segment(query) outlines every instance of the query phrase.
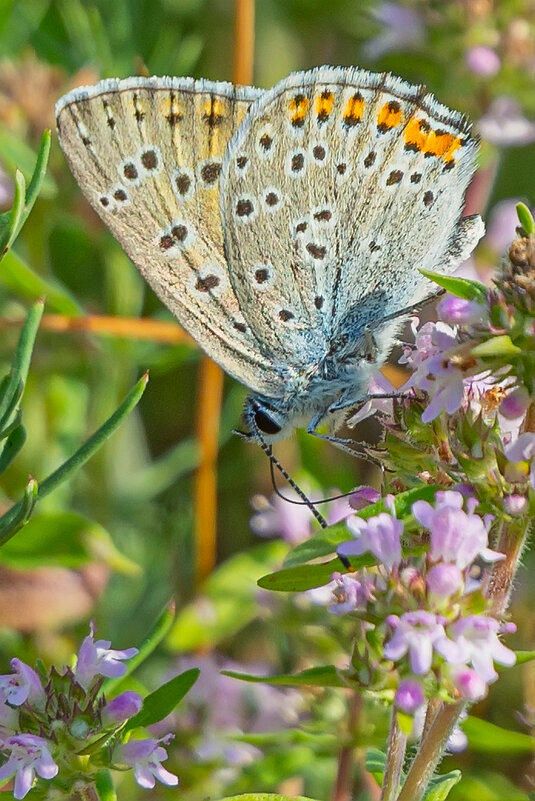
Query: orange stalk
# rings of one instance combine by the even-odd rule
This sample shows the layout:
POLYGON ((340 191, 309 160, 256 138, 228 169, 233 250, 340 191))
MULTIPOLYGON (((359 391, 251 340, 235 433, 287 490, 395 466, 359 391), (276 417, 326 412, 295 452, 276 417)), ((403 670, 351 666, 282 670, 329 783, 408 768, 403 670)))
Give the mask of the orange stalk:
MULTIPOLYGON (((196 473, 194 491, 196 559, 196 579, 198 583, 208 576, 214 568, 216 561, 217 529, 217 463, 219 428, 223 382, 223 374, 220 368, 204 356, 200 366, 198 390, 196 429, 201 455, 201 460, 196 473)), ((235 44, 233 77, 236 84, 250 84, 252 80, 254 44, 254 0, 235 0, 235 44)))

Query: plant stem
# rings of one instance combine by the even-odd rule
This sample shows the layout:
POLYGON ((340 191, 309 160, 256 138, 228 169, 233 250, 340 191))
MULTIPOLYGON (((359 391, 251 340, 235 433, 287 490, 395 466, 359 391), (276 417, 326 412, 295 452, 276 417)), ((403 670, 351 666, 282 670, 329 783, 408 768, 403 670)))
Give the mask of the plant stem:
POLYGON ((442 710, 436 716, 430 728, 427 736, 422 742, 419 750, 412 764, 397 800, 398 801, 419 801, 423 798, 428 784, 435 770, 441 759, 448 739, 465 705, 465 701, 452 704, 446 704, 442 710))
POLYGON ((362 704, 360 693, 353 692, 349 705, 348 724, 348 740, 347 744, 343 745, 339 753, 338 760, 338 766, 336 780, 331 801, 351 801, 353 794, 352 790, 353 780, 354 749, 353 736, 360 716, 362 704))
POLYGON ((392 712, 387 750, 387 756, 386 767, 381 796, 381 801, 394 801, 397 795, 401 780, 402 771, 406 752, 407 737, 399 728, 396 711, 393 708, 392 712))

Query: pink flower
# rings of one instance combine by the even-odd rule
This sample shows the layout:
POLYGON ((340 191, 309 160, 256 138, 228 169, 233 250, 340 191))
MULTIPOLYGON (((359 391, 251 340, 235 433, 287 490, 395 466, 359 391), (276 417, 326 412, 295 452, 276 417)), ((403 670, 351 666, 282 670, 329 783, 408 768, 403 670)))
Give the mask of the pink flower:
POLYGON ((353 611, 358 608, 364 608, 369 601, 374 599, 374 582, 369 578, 360 576, 356 573, 342 574, 338 573, 334 573, 332 577, 334 584, 332 588, 332 596, 334 603, 329 606, 329 611, 337 615, 345 614, 353 611))
POLYGON ((358 556, 370 551, 389 570, 400 563, 402 558, 401 547, 401 536, 403 529, 403 523, 390 515, 384 512, 367 520, 354 516, 347 520, 347 527, 356 539, 342 543, 337 550, 343 556, 358 556))
POLYGON ((434 643, 446 637, 442 619, 430 612, 423 610, 418 610, 413 612, 408 612, 399 617, 392 615, 387 618, 387 622, 394 628, 394 634, 390 641, 385 645, 384 654, 387 659, 398 662, 407 652, 409 655, 409 661, 412 672, 418 675, 424 675, 428 673, 431 667, 434 643))
POLYGON ((480 700, 487 694, 487 684, 480 674, 473 669, 465 667, 453 668, 451 671, 452 682, 464 699, 474 702, 480 700))
POLYGON ((493 618, 482 615, 470 615, 456 621, 448 627, 449 638, 445 637, 435 643, 436 650, 452 665, 460 664, 471 665, 484 682, 490 683, 498 677, 494 667, 494 662, 508 666, 514 665, 516 661, 516 654, 500 642, 498 635, 501 629, 498 621, 493 618))
POLYGON ((439 303, 437 307, 437 313, 444 322, 454 325, 470 325, 482 322, 488 316, 486 307, 482 304, 452 295, 446 295, 439 303))
POLYGON ((114 761, 120 764, 124 764, 134 769, 135 779, 140 786, 146 789, 153 789, 157 780, 166 786, 176 786, 179 782, 178 777, 168 771, 161 765, 162 760, 169 758, 166 749, 160 743, 168 744, 173 735, 169 735, 159 740, 151 738, 140 740, 133 740, 117 746, 114 751, 114 761))
POLYGON ((418 709, 422 707, 425 702, 425 695, 421 684, 419 680, 415 678, 406 678, 401 680, 395 694, 394 703, 397 708, 409 715, 413 715, 418 709))
POLYGON ((466 503, 469 512, 463 510, 464 499, 461 493, 453 491, 440 491, 436 493, 434 507, 426 501, 416 501, 412 506, 412 513, 416 520, 431 532, 429 555, 433 562, 441 561, 454 564, 461 570, 467 568, 478 556, 488 562, 493 562, 504 558, 505 556, 488 548, 488 530, 492 517, 486 516, 485 520, 472 512, 477 504, 476 499, 468 499, 466 503))
POLYGON ((124 691, 106 704, 102 711, 103 721, 107 724, 117 724, 122 723, 137 714, 141 709, 143 705, 143 700, 139 694, 133 691, 124 691))
POLYGON ((15 777, 14 788, 14 799, 23 799, 32 787, 35 779, 35 774, 45 779, 52 779, 58 774, 58 766, 54 761, 50 753, 46 740, 35 735, 27 734, 13 735, 0 742, 1 750, 10 752, 8 760, 0 769, 0 781, 15 777))
POLYGON ((426 582, 429 592, 438 599, 445 600, 458 593, 463 589, 464 583, 462 573, 456 565, 452 564, 439 563, 431 567, 427 573, 426 578, 426 582))
POLYGON ((468 67, 474 74, 483 77, 492 77, 500 70, 501 62, 499 57, 494 50, 487 46, 480 45, 469 48, 465 55, 465 60, 468 67))
POLYGON ((535 123, 525 117, 522 112, 519 105, 515 99, 509 96, 502 96, 495 99, 479 122, 478 126, 480 135, 489 142, 499 147, 517 146, 529 144, 535 141, 535 123))
POLYGON ((535 459, 532 458, 535 454, 535 433, 527 432, 522 434, 505 448, 505 454, 508 460, 514 463, 518 462, 527 461, 531 461, 530 476, 530 481, 531 485, 535 490, 535 459))
POLYGON ((5 701, 14 706, 19 706, 23 704, 27 701, 31 704, 39 707, 43 707, 45 702, 45 693, 38 675, 32 668, 17 658, 13 658, 10 663, 15 673, 0 675, 0 690, 4 692, 5 701))
POLYGON ((126 666, 122 664, 122 660, 130 659, 138 653, 138 648, 131 648, 123 650, 114 650, 109 648, 111 642, 103 640, 94 641, 94 628, 92 623, 90 629, 90 635, 86 636, 80 647, 76 667, 74 673, 75 679, 86 691, 96 675, 101 675, 109 678, 123 676, 126 672, 126 666))

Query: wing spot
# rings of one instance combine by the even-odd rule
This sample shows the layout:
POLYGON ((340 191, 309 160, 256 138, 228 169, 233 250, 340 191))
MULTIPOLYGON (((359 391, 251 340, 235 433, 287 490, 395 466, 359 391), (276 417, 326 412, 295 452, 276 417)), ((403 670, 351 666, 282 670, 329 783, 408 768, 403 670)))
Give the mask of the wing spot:
POLYGON ((403 116, 401 105, 397 100, 391 100, 384 104, 380 110, 377 117, 377 128, 380 133, 385 133, 397 126, 402 122, 403 116))
POLYGON ((243 170, 246 166, 248 162, 248 157, 244 155, 240 155, 242 156, 237 157, 236 162, 237 167, 241 170, 243 170))
POLYGON ((300 93, 290 99, 289 105, 290 113, 290 119, 291 123, 294 128, 302 128, 304 125, 306 116, 307 116, 309 105, 309 99, 304 94, 300 93))
POLYGON ((400 183, 403 177, 403 172, 400 170, 393 170, 389 175, 386 181, 386 185, 391 186, 400 183))
POLYGON ((268 192, 265 198, 265 201, 268 206, 273 207, 277 205, 280 201, 279 197, 275 192, 271 191, 269 192, 268 192))
POLYGON ((430 208, 434 203, 435 199, 434 195, 432 191, 429 190, 424 193, 423 199, 424 205, 428 208, 430 208))
POLYGON ((120 202, 124 202, 128 200, 128 196, 125 190, 121 188, 117 188, 114 192, 113 196, 116 201, 120 202))
POLYGON ((191 177, 187 173, 183 172, 178 174, 175 178, 175 182, 176 188, 179 194, 183 196, 187 195, 191 187, 192 183, 191 177))
POLYGON ((237 216, 242 217, 249 217, 254 211, 254 205, 250 199, 239 199, 236 204, 236 212, 237 216))
POLYGON ((138 171, 134 163, 129 162, 124 165, 123 170, 124 177, 128 180, 135 181, 138 177, 138 171))
POLYGON ((92 141, 89 136, 82 136, 82 141, 83 143, 86 147, 90 147, 92 145, 92 141))
POLYGON ((303 170, 305 162, 305 158, 303 153, 296 153, 292 156, 291 163, 291 168, 293 172, 299 172, 303 170))
POLYGON ((270 272, 268 267, 260 267, 255 270, 254 276, 255 280, 258 284, 263 284, 270 279, 270 272))
POLYGON ((410 179, 411 183, 416 184, 420 183, 422 177, 421 173, 416 172, 412 174, 411 175, 410 179))
POLYGON ((188 228, 183 224, 179 224, 172 227, 171 233, 175 240, 182 243, 186 240, 188 233, 188 228))
POLYGON ((317 212, 313 214, 315 221, 323 221, 327 222, 331 220, 332 216, 332 212, 328 209, 324 209, 317 212))
POLYGON ((262 148, 266 152, 270 150, 273 144, 273 138, 268 133, 264 133, 259 139, 259 143, 262 148))
POLYGON ((206 102, 203 115, 203 121, 212 129, 221 125, 224 118, 224 107, 222 102, 216 98, 212 96, 209 101, 206 102))
POLYGON ((324 160, 326 155, 326 151, 324 147, 321 145, 317 145, 315 146, 314 146, 312 151, 314 158, 318 161, 322 161, 324 160))
POLYGON ((110 204, 110 200, 109 197, 105 196, 101 196, 99 199, 99 201, 103 207, 107 208, 110 204))
POLYGON ((323 307, 324 300, 323 296, 316 296, 314 302, 315 307, 318 311, 319 310, 323 307))
POLYGON ((332 91, 328 90, 324 90, 316 99, 316 110, 317 120, 319 123, 323 123, 327 121, 332 111, 334 104, 334 95, 332 91))
POLYGON ((287 322, 294 318, 294 313, 289 310, 285 309, 281 309, 279 312, 279 317, 282 322, 287 322))
POLYGON ((347 102, 344 112, 343 119, 343 124, 345 128, 349 129, 361 122, 365 104, 364 99, 360 92, 356 92, 347 102))
POLYGON ((370 168, 375 163, 376 159, 376 152, 372 151, 371 150, 365 158, 363 163, 366 168, 370 168))
POLYGON ((309 243, 306 245, 306 249, 312 257, 318 260, 324 260, 326 253, 326 247, 324 246, 318 245, 314 243, 309 243))
POLYGON ((141 162, 144 168, 148 171, 154 171, 158 168, 159 164, 158 156, 155 150, 150 148, 142 152, 141 157, 141 162))
POLYGON ((297 233, 305 233, 308 227, 308 223, 305 221, 298 223, 295 228, 296 232, 297 233))
POLYGON ((235 321, 233 324, 234 328, 241 333, 245 333, 247 329, 245 323, 235 321))
POLYGON ((195 289, 200 292, 208 292, 214 289, 219 286, 220 282, 220 278, 213 274, 209 274, 204 277, 198 277, 195 285, 195 289))
POLYGON ((336 169, 339 175, 344 175, 347 169, 347 165, 344 163, 339 163, 336 167, 336 169))
POLYGON ((221 164, 217 162, 208 162, 202 167, 200 172, 202 180, 207 184, 211 184, 215 183, 218 179, 221 171, 221 164))
POLYGON ((369 248, 371 252, 375 252, 380 250, 381 248, 381 246, 374 241, 371 241, 369 244, 369 248))
POLYGON ((175 242, 172 236, 168 234, 161 236, 159 244, 162 250, 168 250, 174 247, 175 242))

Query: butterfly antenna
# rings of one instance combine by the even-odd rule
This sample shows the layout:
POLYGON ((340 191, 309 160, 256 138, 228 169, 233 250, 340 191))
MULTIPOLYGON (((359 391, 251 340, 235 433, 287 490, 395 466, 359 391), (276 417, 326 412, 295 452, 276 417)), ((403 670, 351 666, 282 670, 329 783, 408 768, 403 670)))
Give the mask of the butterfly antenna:
POLYGON ((301 498, 301 502, 308 507, 322 528, 328 528, 328 521, 323 517, 296 482, 294 481, 286 470, 274 455, 271 447, 264 439, 260 431, 256 429, 255 433, 262 448, 270 460, 270 467, 272 482, 275 493, 285 501, 289 500, 278 490, 275 480, 274 470, 275 466, 291 487, 297 494, 301 498))

